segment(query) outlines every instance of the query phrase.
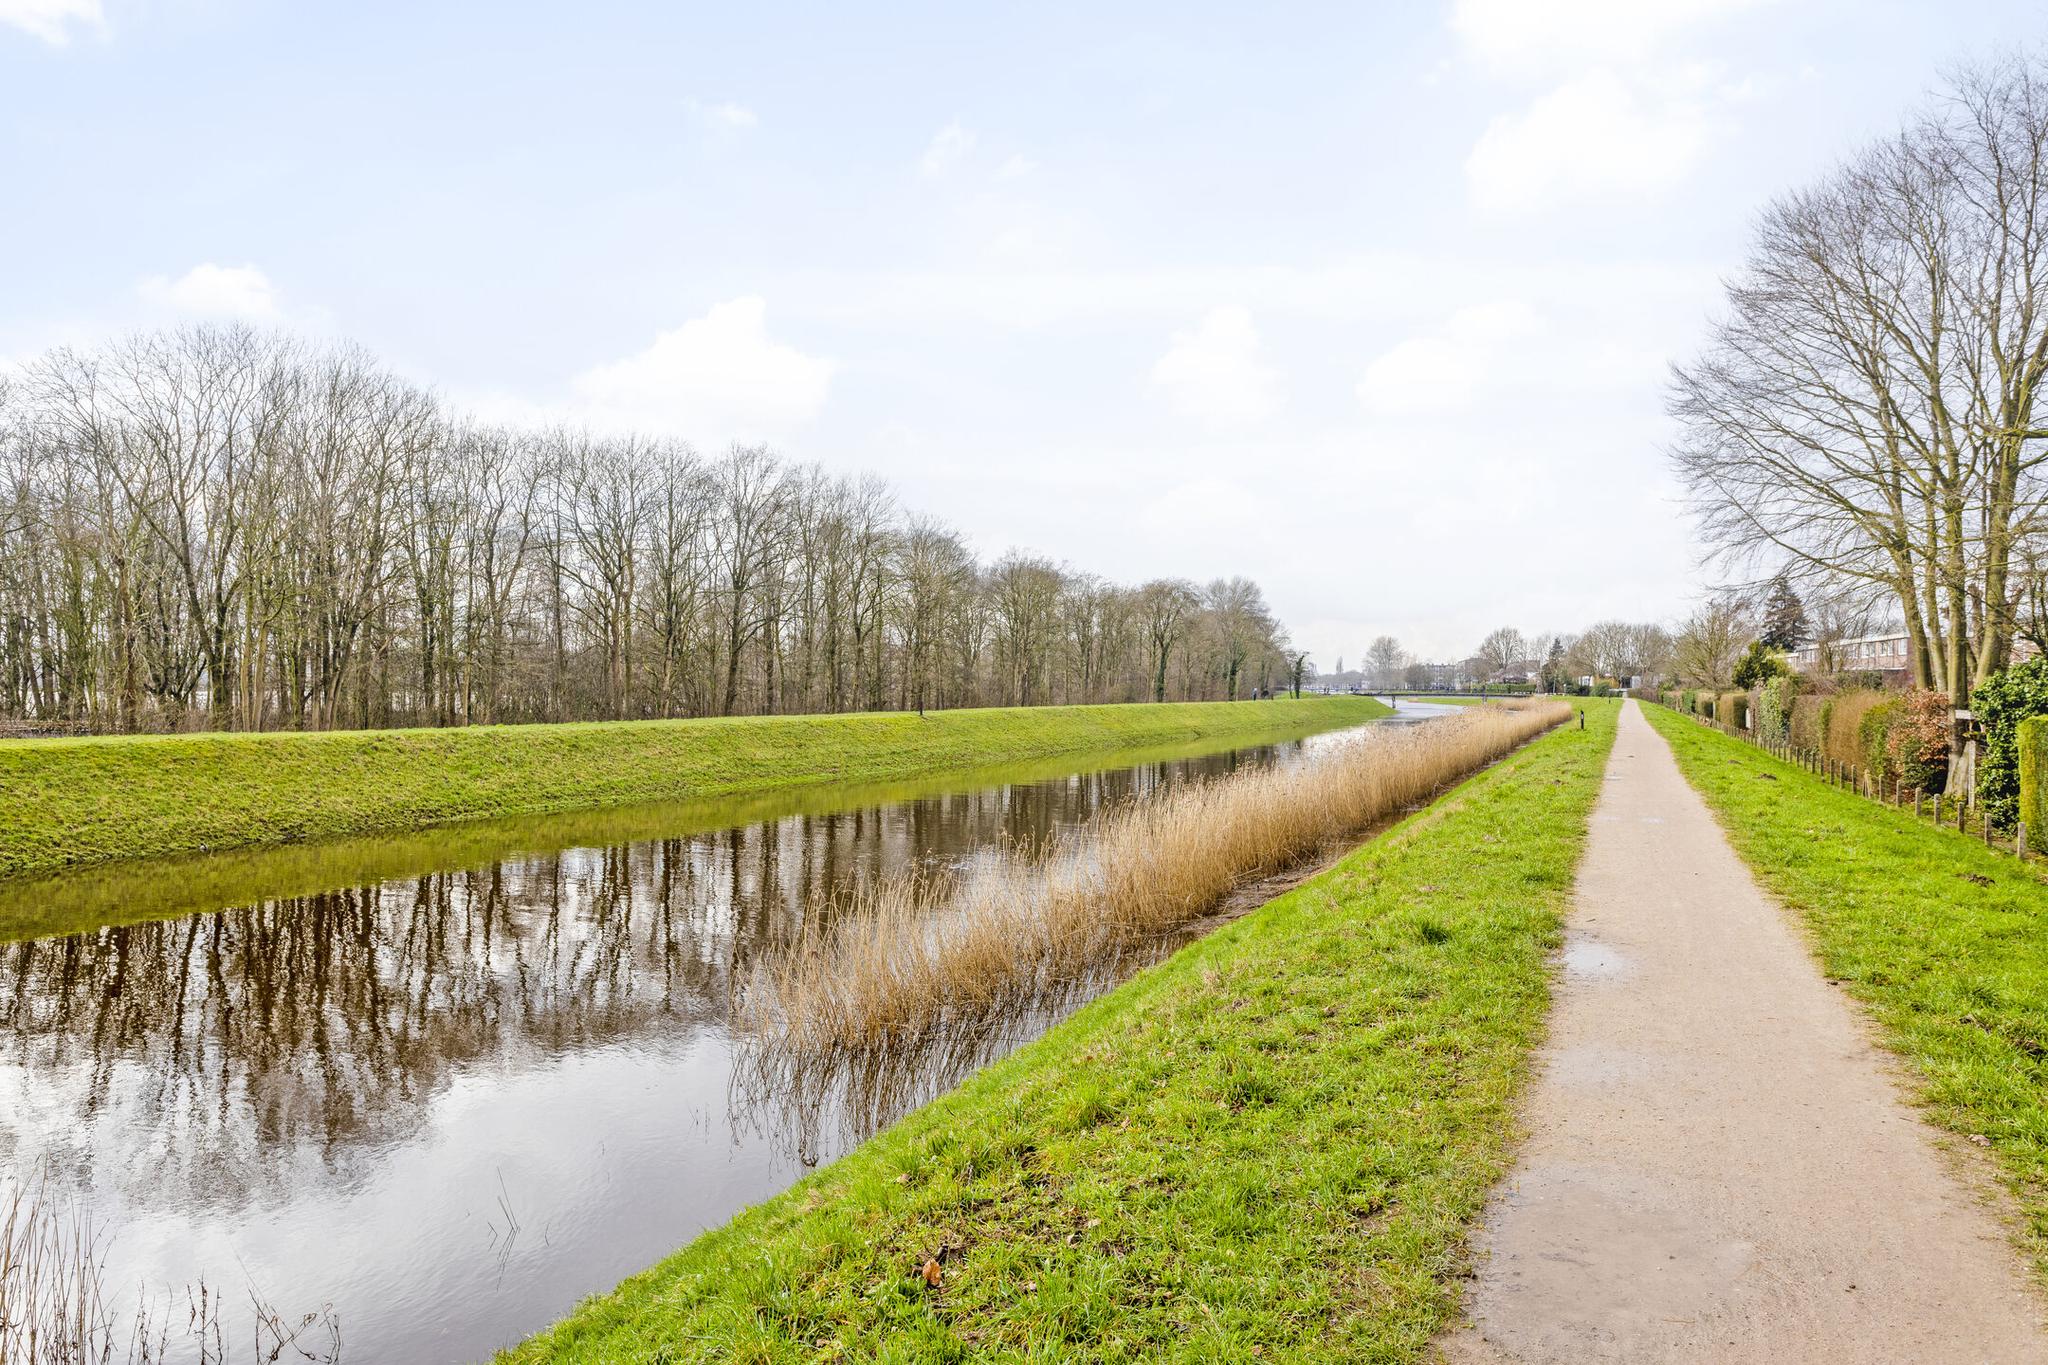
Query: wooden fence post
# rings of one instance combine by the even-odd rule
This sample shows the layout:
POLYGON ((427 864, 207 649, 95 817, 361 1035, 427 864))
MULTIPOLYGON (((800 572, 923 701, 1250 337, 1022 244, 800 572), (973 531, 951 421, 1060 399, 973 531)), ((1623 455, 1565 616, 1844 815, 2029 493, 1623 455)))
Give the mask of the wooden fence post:
POLYGON ((1913 791, 1914 802, 1913 813, 1916 820, 1922 815, 1922 792, 1920 788, 1916 787, 1913 791))

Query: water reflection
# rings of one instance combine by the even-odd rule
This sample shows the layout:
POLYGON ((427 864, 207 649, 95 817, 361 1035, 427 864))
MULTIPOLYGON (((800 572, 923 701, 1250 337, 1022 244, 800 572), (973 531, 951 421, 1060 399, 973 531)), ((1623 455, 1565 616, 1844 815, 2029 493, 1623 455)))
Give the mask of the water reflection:
POLYGON ((18 1172, 44 1162, 118 1232, 109 1266, 114 1277, 176 1283, 241 1267, 280 1308, 335 1304, 354 1360, 435 1362, 484 1356, 754 1201, 1036 1032, 1097 987, 1077 982, 1026 1017, 946 1039, 931 1054, 802 1077, 749 1067, 726 1026, 733 982, 754 954, 797 933, 824 897, 912 868, 956 872, 1011 844, 1039 848, 1108 805, 1195 776, 1290 758, 1299 744, 826 811, 786 814, 729 828, 512 857, 210 911, 0 944, 0 1163, 18 1172))

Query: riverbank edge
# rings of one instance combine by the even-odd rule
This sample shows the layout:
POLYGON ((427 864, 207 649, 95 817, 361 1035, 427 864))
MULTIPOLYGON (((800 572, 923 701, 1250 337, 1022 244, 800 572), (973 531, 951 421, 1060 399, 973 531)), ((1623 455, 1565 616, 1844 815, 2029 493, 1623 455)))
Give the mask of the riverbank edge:
POLYGON ((1990 1151, 2000 1180, 2018 1204, 2014 1238, 2039 1283, 2048 1284, 2048 980, 2048 879, 2041 866, 1983 846, 1980 840, 1834 786, 1800 767, 1661 706, 1644 705, 1644 714, 1670 745, 1683 774, 1706 801, 1734 848, 1763 886, 1801 920, 1826 977, 1844 988, 1876 1025, 1879 1041, 1903 1061, 1911 1095, 1934 1124, 1990 1151))
POLYGON ((457 822, 784 791, 828 783, 878 783, 1001 764, 1205 742, 1259 744, 1357 724, 1389 714, 1381 702, 1349 697, 1270 701, 980 709, 929 713, 883 713, 420 730, 39 740, 0 742, 0 878, 9 880, 119 861, 411 831, 457 822))
POLYGON ((1589 701, 1586 730, 1560 727, 1472 777, 1323 872, 1084 1007, 1068 1020, 790 1189, 746 1211, 499 1358, 501 1365, 631 1361, 994 1360, 1420 1360, 1457 1309, 1469 1228, 1512 1156, 1513 1101, 1544 1028, 1554 956, 1619 710, 1613 701, 1589 701))

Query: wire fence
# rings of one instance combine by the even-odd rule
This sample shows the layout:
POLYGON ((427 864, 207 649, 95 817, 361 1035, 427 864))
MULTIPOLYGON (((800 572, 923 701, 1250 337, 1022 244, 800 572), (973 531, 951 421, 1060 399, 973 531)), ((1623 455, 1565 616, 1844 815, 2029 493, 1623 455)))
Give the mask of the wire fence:
POLYGON ((1980 803, 1971 802, 1968 792, 1954 793, 1928 792, 1919 787, 1908 787, 1902 778, 1872 772, 1864 766, 1835 758, 1820 750, 1804 747, 1673 706, 1660 695, 1646 694, 1640 698, 1762 750, 1787 763, 1803 769, 1839 789, 1846 790, 1902 812, 1910 808, 1913 818, 1973 838, 1981 837, 1985 847, 2028 861, 2037 859, 2039 850, 2029 845, 2029 829, 2024 821, 2018 823, 2009 837, 2002 837, 1980 803))

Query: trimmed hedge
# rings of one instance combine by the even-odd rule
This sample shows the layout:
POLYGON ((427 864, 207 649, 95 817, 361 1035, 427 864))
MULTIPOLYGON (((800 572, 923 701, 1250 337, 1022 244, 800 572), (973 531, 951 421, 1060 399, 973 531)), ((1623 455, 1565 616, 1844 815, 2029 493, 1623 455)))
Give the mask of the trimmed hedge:
POLYGON ((1818 750, 1823 746, 1825 712, 1832 698, 1819 695, 1805 694, 1797 697, 1792 701, 1789 718, 1789 738, 1792 744, 1803 750, 1818 750))
POLYGON ((2020 726, 2031 717, 2048 714, 2048 658, 2036 658, 1993 675, 1977 688, 1971 702, 1985 733, 1984 751, 1978 766, 1978 799, 1994 825, 2009 829, 2020 816, 2020 726))
POLYGON ((2018 811, 2028 828, 2031 846, 2039 848, 2048 837, 2048 716, 2035 716, 2020 722, 2017 733, 2018 811))
POLYGON ((1788 675, 1777 675, 1766 680, 1759 690, 1756 705, 1756 727, 1759 737, 1769 742, 1782 742, 1789 738, 1792 711, 1797 697, 1798 683, 1796 678, 1788 675))
POLYGON ((1866 767, 1868 758, 1861 726, 1866 713, 1886 700, 1885 694, 1874 690, 1857 690, 1836 695, 1823 707, 1821 716, 1822 750, 1827 757, 1841 763, 1866 767))
POLYGON ((1722 694, 1716 701, 1715 713, 1717 718, 1724 723, 1739 729, 1747 727, 1749 716, 1749 697, 1746 692, 1732 691, 1722 694))
POLYGON ((1893 727, 1901 717, 1903 708, 1899 698, 1889 697, 1878 702, 1865 711, 1858 725, 1858 735, 1862 756, 1862 767, 1883 786, 1887 786, 1897 778, 1897 767, 1891 742, 1893 727))

